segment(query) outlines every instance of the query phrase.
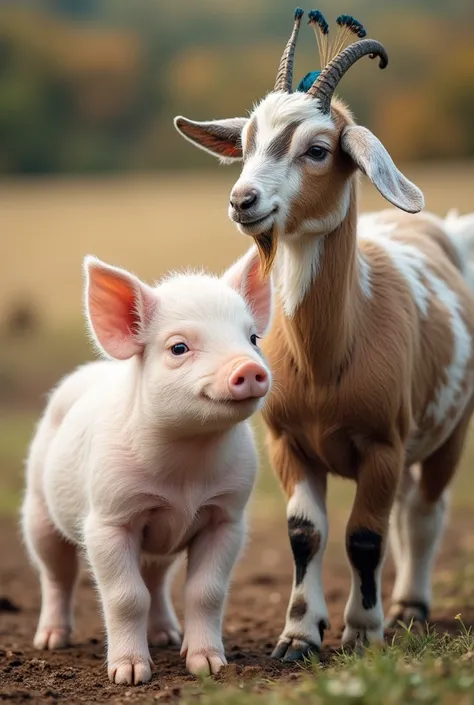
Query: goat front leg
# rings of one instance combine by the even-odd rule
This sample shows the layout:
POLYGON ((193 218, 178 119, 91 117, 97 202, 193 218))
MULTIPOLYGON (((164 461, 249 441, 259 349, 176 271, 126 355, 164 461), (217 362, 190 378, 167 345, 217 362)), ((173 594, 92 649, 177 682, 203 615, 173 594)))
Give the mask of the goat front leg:
POLYGON ((289 661, 299 660, 311 654, 316 656, 320 651, 325 629, 329 626, 327 605, 325 601, 322 579, 322 562, 328 536, 328 523, 326 509, 326 498, 327 476, 326 471, 319 465, 309 472, 283 437, 271 440, 270 447, 273 464, 289 497, 287 509, 288 532, 294 560, 294 580, 286 617, 285 627, 272 654, 273 658, 289 661))
POLYGON ((152 663, 147 642, 147 622, 150 606, 150 595, 140 571, 140 537, 125 527, 105 525, 90 516, 86 523, 84 535, 87 553, 101 597, 105 618, 108 646, 107 658, 109 679, 116 684, 133 684, 144 683, 150 680, 152 663))
POLYGON ((351 591, 345 611, 345 628, 342 639, 343 644, 352 644, 359 640, 366 642, 383 640, 384 632, 383 626, 384 620, 381 590, 381 578, 387 540, 390 515, 403 462, 403 452, 401 446, 397 447, 379 444, 375 444, 366 449, 358 474, 356 496, 346 532, 346 548, 352 573, 351 591))
POLYGON ((231 573, 243 543, 244 531, 244 521, 242 517, 239 521, 223 521, 216 525, 212 523, 199 532, 193 539, 188 549, 188 566, 185 590, 185 626, 183 643, 181 654, 186 656, 186 667, 191 674, 204 676, 215 674, 227 663, 222 640, 222 619, 231 573))

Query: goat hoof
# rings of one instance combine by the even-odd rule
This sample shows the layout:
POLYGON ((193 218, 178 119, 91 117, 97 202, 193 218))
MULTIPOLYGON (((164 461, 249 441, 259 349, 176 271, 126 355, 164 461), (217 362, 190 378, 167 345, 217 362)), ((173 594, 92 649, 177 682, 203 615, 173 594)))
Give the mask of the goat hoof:
POLYGON ((398 628, 400 622, 409 627, 411 623, 418 631, 423 630, 425 624, 429 618, 429 609, 426 603, 422 601, 400 601, 391 605, 385 624, 385 628, 398 628))
POLYGON ((320 647, 313 643, 299 638, 295 638, 291 639, 287 638, 279 641, 273 652, 271 657, 285 662, 302 661, 306 659, 313 658, 319 659, 320 647))
POLYGON ((384 632, 382 627, 373 629, 354 627, 346 624, 342 637, 342 645, 345 649, 352 650, 358 655, 363 655, 365 648, 369 646, 381 646, 384 642, 384 632))

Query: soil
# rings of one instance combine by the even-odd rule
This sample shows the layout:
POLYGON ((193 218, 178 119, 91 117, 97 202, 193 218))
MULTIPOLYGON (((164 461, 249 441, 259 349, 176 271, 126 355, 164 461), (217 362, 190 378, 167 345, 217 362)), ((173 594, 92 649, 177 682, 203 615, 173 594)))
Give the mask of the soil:
MULTIPOLYGON (((102 622, 94 588, 86 572, 81 575, 76 595, 76 629, 74 646, 58 652, 39 652, 34 650, 31 643, 39 613, 39 592, 37 576, 29 566, 16 523, 4 520, 0 525, 0 703, 93 703, 98 702, 125 703, 179 700, 184 687, 200 687, 200 683, 186 672, 184 662, 175 648, 152 648, 151 653, 156 669, 149 684, 137 687, 112 685, 107 679, 102 622)), ((292 579, 292 566, 283 516, 276 524, 255 527, 234 578, 225 619, 224 637, 229 665, 216 680, 295 679, 302 673, 298 664, 284 664, 268 658, 283 625, 292 579)), ((343 552, 338 547, 327 551, 324 580, 332 627, 325 637, 322 662, 330 660, 333 649, 338 646, 342 630, 344 604, 349 590, 348 571, 343 552)), ((441 570, 453 570, 459 563, 470 527, 470 518, 456 515, 452 520, 437 567, 441 570)), ((451 608, 445 612, 436 609, 433 618, 439 630, 457 631, 458 623, 453 620, 455 611, 451 608)), ((182 572, 175 581, 174 590, 178 616, 182 617, 181 602, 182 572)), ((388 596, 393 574, 388 564, 384 580, 384 598, 388 596)), ((468 624, 474 624, 474 604, 470 613, 463 611, 463 619, 468 624)))

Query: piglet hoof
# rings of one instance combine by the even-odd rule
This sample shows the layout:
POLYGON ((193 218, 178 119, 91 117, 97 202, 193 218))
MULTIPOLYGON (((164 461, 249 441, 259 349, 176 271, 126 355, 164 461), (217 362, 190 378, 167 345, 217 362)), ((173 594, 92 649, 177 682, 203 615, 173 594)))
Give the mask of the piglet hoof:
POLYGON ((214 652, 208 653, 204 652, 192 653, 187 652, 186 665, 188 672, 198 677, 207 677, 212 675, 216 675, 223 666, 227 665, 227 661, 224 654, 218 654, 214 652))
POLYGON ((284 638, 279 640, 271 656, 273 659, 277 659, 286 662, 299 661, 303 661, 306 659, 315 659, 319 660, 320 648, 318 645, 300 638, 284 638))
POLYGON ((182 636, 178 630, 172 628, 166 629, 157 627, 159 628, 149 630, 148 638, 150 645, 157 646, 168 646, 168 645, 180 647, 182 642, 182 636))
POLYGON ((138 658, 132 662, 131 660, 125 660, 121 662, 113 662, 108 665, 108 674, 110 681, 116 684, 135 685, 146 683, 151 680, 152 670, 152 665, 150 660, 139 660, 138 658))
POLYGON ((401 623, 409 627, 411 626, 418 633, 423 633, 425 629, 425 625, 429 618, 429 609, 425 602, 407 601, 401 601, 392 605, 389 611, 385 624, 385 628, 395 628, 399 627, 401 623))
POLYGON ((54 627, 38 628, 34 640, 34 648, 42 650, 48 649, 51 650, 60 649, 69 645, 70 641, 70 630, 68 627, 64 628, 54 627))

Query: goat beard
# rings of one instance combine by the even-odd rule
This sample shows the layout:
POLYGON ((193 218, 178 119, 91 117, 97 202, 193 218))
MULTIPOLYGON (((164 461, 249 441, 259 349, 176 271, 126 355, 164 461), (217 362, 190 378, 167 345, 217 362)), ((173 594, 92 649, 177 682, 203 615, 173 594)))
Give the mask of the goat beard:
POLYGON ((260 234, 253 236, 258 252, 260 260, 260 271, 262 278, 268 277, 272 269, 276 255, 278 242, 274 226, 272 229, 260 234))

